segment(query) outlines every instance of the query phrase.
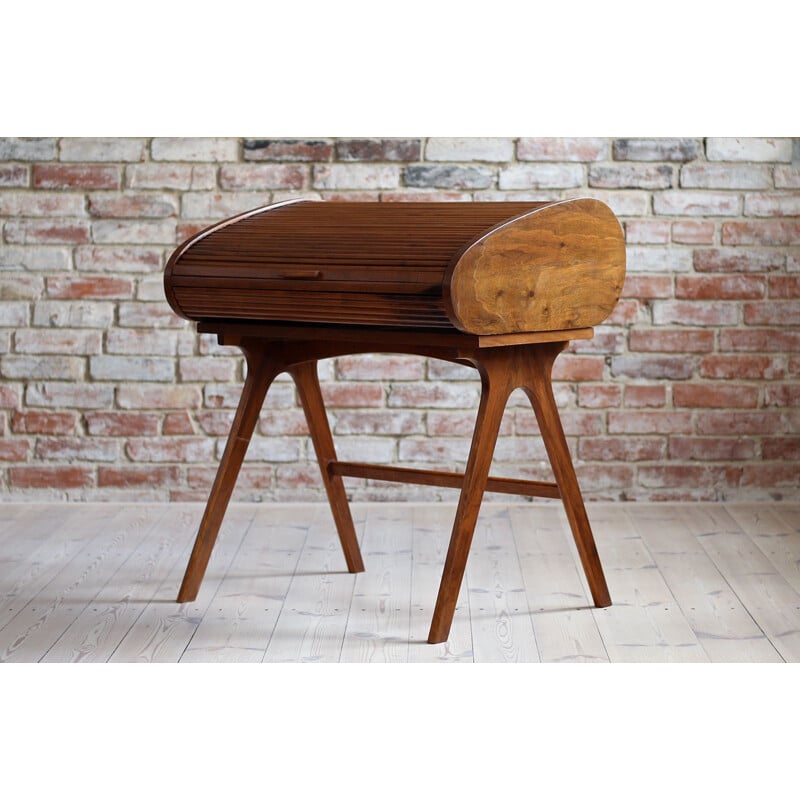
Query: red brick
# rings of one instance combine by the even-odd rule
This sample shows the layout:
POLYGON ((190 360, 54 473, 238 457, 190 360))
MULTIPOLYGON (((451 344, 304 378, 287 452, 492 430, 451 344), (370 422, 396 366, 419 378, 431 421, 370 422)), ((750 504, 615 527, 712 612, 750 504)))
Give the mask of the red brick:
POLYGON ((336 143, 336 158, 343 161, 419 161, 421 154, 421 139, 391 139, 339 139, 336 143))
POLYGON ((780 385, 767 386, 765 392, 765 405, 770 406, 793 407, 800 407, 800 383, 788 383, 780 385))
POLYGON ((693 267, 698 272, 764 272, 783 269, 785 262, 785 255, 779 251, 757 250, 725 249, 695 249, 693 255, 693 267))
POLYGON ((664 433, 669 434, 692 433, 692 412, 649 411, 627 411, 608 411, 608 432, 624 434, 628 433, 637 434, 664 433))
POLYGON ((107 467, 102 465, 98 469, 98 487, 130 488, 147 486, 156 487, 177 485, 180 481, 180 468, 176 466, 159 466, 149 465, 145 467, 133 466, 107 467))
POLYGON ((121 189, 121 170, 118 166, 98 165, 35 164, 33 168, 33 184, 35 188, 54 189, 121 189))
POLYGON ((735 461, 748 460, 755 457, 755 442, 751 439, 720 437, 691 437, 675 436, 669 438, 669 458, 676 460, 726 461, 731 460, 735 461))
POLYGON ((162 431, 164 435, 193 435, 197 433, 190 416, 187 411, 169 412, 165 417, 162 431))
POLYGON ((389 198, 378 191, 371 192, 367 191, 343 191, 341 192, 335 191, 329 192, 321 192, 320 195, 323 200, 337 202, 378 202, 382 200, 386 201, 389 198))
MULTIPOLYGON (((742 486, 752 486, 765 487, 769 489, 775 489, 779 487, 790 487, 795 488, 800 486, 800 472, 795 464, 749 464, 744 466, 741 482, 742 486)), ((782 499, 782 493, 770 493, 778 499, 782 499)), ((792 492, 788 499, 796 497, 796 493, 792 492)))
POLYGON ((780 412, 756 411, 708 411, 698 416, 697 423, 697 433, 702 435, 719 436, 752 435, 767 435, 779 433, 782 429, 782 421, 780 412))
POLYGON ((176 233, 176 242, 181 243, 208 228, 211 223, 209 222, 181 222, 177 224, 176 233))
POLYGON ((610 316, 606 319, 604 324, 609 325, 629 325, 635 323, 642 312, 642 305, 638 300, 630 299, 619 300, 610 316))
POLYGON ((644 385, 626 385, 624 395, 624 403, 626 407, 634 408, 647 407, 663 407, 666 402, 666 387, 663 385, 650 386, 644 385))
POLYGON ((11 428, 13 432, 24 434, 59 434, 66 435, 75 433, 79 415, 75 412, 19 411, 12 416, 11 428))
POLYGON ((660 352, 693 353, 711 352, 714 348, 714 331, 705 329, 691 329, 635 328, 630 331, 630 339, 629 346, 631 351, 660 352))
POLYGON ((308 177, 307 167, 292 165, 266 165, 239 164, 220 167, 219 184, 222 189, 229 190, 239 190, 302 189, 307 185, 308 177))
MULTIPOLYGON (((263 465, 256 466, 244 464, 241 469, 237 478, 236 485, 238 489, 267 489, 272 488, 274 482, 272 469, 263 465)), ((203 492, 198 499, 204 502, 216 476, 217 467, 189 467, 187 471, 187 484, 193 488, 201 489, 203 492)), ((321 481, 319 477, 319 469, 314 465, 309 465, 309 473, 316 469, 317 485, 321 486, 321 481)))
POLYGON ((766 438, 762 440, 762 458, 765 460, 788 460, 800 462, 800 437, 783 437, 779 438, 766 438))
POLYGON ((0 461, 7 462, 17 462, 27 460, 30 453, 30 442, 23 440, 8 439, 0 438, 0 461))
POLYGON ((130 298, 133 293, 133 283, 132 279, 100 276, 85 277, 81 276, 54 276, 47 278, 47 290, 49 298, 64 299, 92 299, 115 298, 130 298))
POLYGON ((783 378, 785 371, 779 359, 766 356, 719 355, 715 354, 704 357, 700 363, 700 375, 705 378, 740 379, 754 379, 773 380, 783 378))
POLYGON ((630 298, 648 299, 655 298, 669 298, 673 296, 672 277, 667 275, 634 275, 628 274, 625 278, 621 297, 630 298))
POLYGON ((221 436, 227 436, 230 432, 235 412, 231 410, 202 410, 195 413, 196 419, 203 433, 210 435, 221 436))
POLYGON ((759 390, 757 386, 744 385, 715 384, 675 384, 672 389, 673 397, 673 402, 676 407, 732 408, 755 408, 758 403, 759 390))
POLYGON ((661 220, 626 220, 624 223, 626 242, 630 244, 668 244, 670 239, 670 222, 661 220))
POLYGON ((99 412, 86 412, 85 417, 89 436, 154 436, 158 435, 160 416, 154 413, 145 413, 129 411, 103 411, 99 412))
POLYGON ((720 331, 719 351, 776 352, 800 352, 800 332, 767 328, 763 329, 737 329, 720 331))
POLYGON ((722 227, 722 243, 726 245, 749 245, 778 246, 795 245, 800 244, 800 221, 754 221, 750 222, 725 222, 722 227))
POLYGON ((661 466, 643 466, 639 468, 638 474, 640 485, 647 487, 685 487, 689 486, 706 487, 733 487, 738 486, 742 473, 742 467, 715 466, 705 465, 701 466, 681 465, 663 465, 661 466))
POLYGON ((47 220, 19 220, 6 222, 5 231, 6 241, 13 244, 84 244, 89 242, 89 224, 85 222, 71 222, 57 219, 47 220))
POLYGON ((591 353, 604 355, 614 353, 622 353, 626 349, 625 336, 625 332, 620 330, 609 330, 595 329, 594 336, 590 339, 579 339, 573 340, 567 348, 566 352, 571 353, 576 353, 587 354, 591 353))
MULTIPOLYGON (((602 413, 592 413, 583 410, 573 412, 561 410, 560 415, 562 426, 566 436, 597 436, 602 434, 602 413)), ((533 411, 529 408, 517 410, 514 415, 516 434, 525 436, 532 435, 539 435, 540 431, 533 411)))
POLYGON ((779 302, 749 302, 744 304, 744 322, 749 325, 782 325, 797 326, 800 322, 800 302, 786 301, 779 302))
POLYGON ((331 408, 352 407, 371 407, 383 405, 384 391, 382 386, 373 384, 324 384, 322 391, 326 406, 331 408))
POLYGON ((552 375, 553 380, 564 381, 582 381, 603 380, 605 360, 601 357, 589 356, 577 356, 569 354, 564 354, 557 359, 554 365, 552 375))
POLYGON ((730 299, 757 299, 765 296, 765 277, 738 275, 702 276, 679 275, 676 280, 676 298, 687 299, 721 300, 730 299))
POLYGON ((9 485, 15 488, 30 488, 53 489, 88 488, 94 485, 94 477, 92 468, 87 466, 23 466, 9 468, 9 485))
POLYGON ((800 298, 800 275, 770 275, 768 281, 768 297, 776 299, 787 299, 800 298))
POLYGON ((96 194, 89 197, 89 211, 92 216, 110 218, 163 218, 177 215, 178 211, 177 201, 168 195, 160 194, 133 194, 129 195, 109 194, 96 194))
POLYGON ((596 161, 606 159, 608 155, 608 143, 606 139, 600 138, 577 138, 560 137, 556 138, 521 138, 517 145, 517 159, 524 161, 596 161))
POLYGON ((685 221, 681 221, 672 223, 672 241, 677 243, 688 244, 713 244, 715 229, 715 224, 711 222, 685 221))
POLYGON ((244 161, 330 161, 333 154, 333 144, 328 141, 322 140, 275 139, 245 139, 243 147, 244 161))
POLYGON ((276 488, 283 489, 309 489, 321 487, 321 480, 319 468, 310 464, 296 466, 284 465, 277 467, 276 484, 276 488))
POLYGON ((675 324, 680 324, 696 326, 729 326, 737 324, 739 312, 738 303, 719 301, 712 304, 700 302, 679 300, 671 301, 667 300, 661 301, 656 300, 653 304, 653 320, 656 325, 675 324))
POLYGON ((579 444, 579 458, 588 461, 644 461, 659 460, 663 458, 666 452, 666 443, 664 437, 638 437, 623 436, 613 437, 582 438, 579 444))
POLYGON ((590 408, 596 408, 619 407, 621 404, 622 392, 622 387, 617 385, 592 385, 582 384, 578 386, 578 403, 581 407, 590 408))

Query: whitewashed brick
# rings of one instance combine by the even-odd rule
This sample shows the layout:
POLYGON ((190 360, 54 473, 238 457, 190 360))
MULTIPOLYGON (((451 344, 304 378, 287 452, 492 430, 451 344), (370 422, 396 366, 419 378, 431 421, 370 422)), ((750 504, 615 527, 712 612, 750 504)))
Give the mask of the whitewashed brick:
POLYGON ((155 331, 112 328, 106 333, 106 353, 118 355, 159 355, 164 356, 175 355, 177 351, 177 341, 179 332, 171 330, 159 330, 155 331))
POLYGON ((146 140, 139 138, 66 138, 60 140, 60 160, 67 162, 135 162, 144 160, 146 140))
POLYGON ((75 193, 53 192, 7 192, 0 192, 0 215, 8 216, 67 217, 81 217, 86 216, 86 205, 84 195, 75 193))
POLYGON ((439 437, 431 439, 403 437, 399 443, 398 460, 403 462, 420 463, 433 463, 439 465, 450 463, 464 464, 469 453, 469 440, 466 436, 462 438, 450 437, 439 437))
POLYGON ((53 138, 22 138, 0 137, 0 161, 46 161, 54 159, 57 153, 57 140, 53 138))
POLYGON ((38 276, 26 274, 12 274, 6 277, 0 272, 0 300, 4 301, 13 300, 35 300, 41 297, 44 291, 44 279, 38 276))
POLYGON ((0 373, 4 378, 28 380, 62 380, 77 381, 82 379, 84 375, 84 360, 79 357, 43 355, 5 355, 0 360, 0 373))
POLYGON ((185 219, 210 219, 217 220, 245 212, 269 204, 271 195, 267 192, 230 192, 226 193, 202 192, 191 192, 183 195, 181 205, 181 216, 185 219))
POLYGON ((119 441, 105 440, 95 437, 81 439, 75 438, 58 437, 56 438, 43 438, 38 440, 36 446, 36 455, 40 460, 69 461, 112 462, 119 460, 119 441))
POLYGON ((589 191, 585 190, 569 190, 563 193, 564 199, 578 198, 588 196, 604 202, 618 216, 625 217, 629 216, 634 217, 648 216, 650 212, 651 195, 648 191, 630 190, 609 190, 593 189, 589 191))
POLYGON ((80 246, 75 249, 74 257, 76 270, 92 272, 96 271, 109 272, 139 273, 162 272, 162 248, 128 246, 130 247, 98 246, 80 246))
POLYGON ((792 138, 747 138, 711 137, 706 140, 706 154, 708 159, 714 161, 733 161, 792 162, 792 138))
MULTIPOLYGON (((472 198, 476 202, 552 202, 562 199, 561 192, 557 190, 512 190, 508 191, 492 190, 478 191, 473 193, 472 198)), ((471 198, 467 196, 463 200, 468 200, 471 198)))
POLYGON ((387 165, 364 163, 349 163, 345 164, 314 165, 312 183, 314 189, 390 189, 398 186, 400 177, 400 167, 396 165, 387 165))
POLYGON ((175 377, 175 363, 172 358, 105 355, 90 356, 89 369, 92 379, 97 380, 130 381, 146 381, 150 382, 173 381, 175 377))
POLYGON ((769 189, 773 185, 769 167, 758 165, 744 165, 690 164, 682 166, 680 174, 680 183, 683 188, 735 189, 769 189))
POLYGON ((338 457, 344 461, 349 461, 385 464, 394 462, 396 457, 396 442, 393 437, 377 436, 372 437, 366 436, 343 436, 338 439, 336 444, 338 457))
POLYGON ((584 167, 578 164, 533 164, 529 165, 516 165, 500 170, 498 185, 501 190, 553 188, 571 188, 584 185, 584 167))
MULTIPOLYGON (((299 438, 286 436, 274 437, 265 437, 256 435, 250 441, 245 458, 245 462, 294 462, 305 459, 305 441, 299 438)), ((225 439, 223 438, 217 441, 217 458, 221 458, 225 445, 225 439)))
POLYGON ((34 304, 33 321, 34 326, 77 328, 107 328, 112 324, 114 316, 114 304, 110 302, 101 302, 83 301, 79 302, 59 301, 40 301, 34 304))
POLYGON ((28 325, 29 311, 29 304, 25 302, 7 302, 0 303, 0 327, 11 327, 16 328, 28 325))
POLYGON ((180 328, 189 326, 189 322, 176 315, 166 303, 145 303, 137 301, 133 302, 120 302, 118 309, 118 323, 120 327, 157 328, 180 328))
MULTIPOLYGON (((163 189, 186 190, 193 188, 193 177, 196 170, 202 169, 207 170, 205 166, 196 166, 185 164, 146 163, 127 166, 126 172, 126 180, 128 188, 137 189, 163 189)), ((204 188, 212 188, 216 184, 212 181, 211 187, 201 187, 204 188)))
POLYGON ((238 160, 239 144, 237 139, 229 138, 156 138, 151 141, 151 153, 153 161, 177 161, 202 162, 209 161, 218 162, 238 160))
POLYGON ((692 268, 692 253, 690 249, 638 246, 630 246, 626 246, 626 270, 631 273, 646 272, 670 273, 675 272, 689 272, 692 268))
POLYGON ((786 193, 754 193, 745 195, 745 215, 766 217, 775 216, 800 216, 800 192, 788 192, 786 193))
POLYGON ((136 294, 136 299, 141 301, 150 302, 160 302, 165 301, 164 283, 162 275, 153 275, 139 279, 136 294))
POLYGON ((779 165, 774 167, 774 179, 776 188, 800 188, 800 166, 793 165, 789 166, 779 165))
POLYGON ((683 162, 690 161, 698 157, 700 153, 700 146, 698 140, 689 138, 644 138, 640 139, 618 139, 613 142, 613 156, 615 160, 648 161, 664 161, 683 162))
POLYGON ((63 271, 71 269, 71 259, 69 249, 61 247, 37 246, 12 246, 0 245, 0 269, 20 269, 38 271, 63 271))
POLYGON ((740 195, 719 192, 685 191, 674 190, 656 193, 653 199, 653 206, 655 214, 666 215, 713 216, 737 216, 741 214, 742 202, 740 195))
POLYGON ((143 244, 158 243, 171 244, 176 243, 176 222, 171 220, 122 220, 111 219, 94 221, 91 225, 92 238, 95 243, 102 244, 106 243, 115 244, 143 244))
POLYGON ((614 163, 612 164, 594 164, 589 167, 589 175, 588 180, 589 186, 603 188, 626 188, 663 189, 673 187, 673 167, 668 164, 626 164, 614 163))
POLYGON ((15 352, 19 353, 40 354, 44 353, 57 354, 61 353, 80 354, 88 354, 99 353, 101 349, 102 333, 97 330, 29 328, 17 331, 15 335, 15 352))
POLYGON ((512 160, 514 151, 514 143, 512 139, 494 138, 468 137, 464 138, 429 138, 425 147, 425 157, 427 161, 476 161, 503 162, 512 160))

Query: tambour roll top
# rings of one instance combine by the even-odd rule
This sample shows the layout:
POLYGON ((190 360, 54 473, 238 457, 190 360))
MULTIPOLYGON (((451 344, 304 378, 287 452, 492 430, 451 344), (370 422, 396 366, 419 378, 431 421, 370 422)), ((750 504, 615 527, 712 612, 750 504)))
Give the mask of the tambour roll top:
POLYGON ((602 203, 591 198, 551 203, 382 203, 292 201, 250 211, 201 232, 180 246, 170 258, 165 273, 165 293, 175 313, 192 320, 241 320, 409 328, 457 329, 481 335, 572 329, 599 324, 609 315, 620 295, 625 272, 624 237, 615 215, 602 203))

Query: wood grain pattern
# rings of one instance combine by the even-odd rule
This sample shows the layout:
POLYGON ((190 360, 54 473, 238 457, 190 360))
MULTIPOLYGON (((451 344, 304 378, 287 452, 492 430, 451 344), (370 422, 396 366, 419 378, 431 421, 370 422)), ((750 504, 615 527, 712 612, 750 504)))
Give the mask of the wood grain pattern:
POLYGON ((361 203, 298 201, 257 209, 213 226, 178 247, 165 269, 165 294, 175 312, 191 320, 269 320, 345 325, 454 329, 485 335, 586 327, 600 323, 610 313, 619 296, 625 269, 624 238, 614 214, 598 200, 581 199, 550 203, 361 203))
POLYGON ((739 662, 800 661, 793 631, 800 603, 792 582, 800 531, 800 506, 793 504, 702 504, 592 503, 588 509, 616 600, 614 609, 593 609, 565 512, 558 503, 487 503, 482 509, 448 641, 433 645, 424 643, 456 504, 354 504, 352 511, 369 571, 356 575, 329 568, 341 558, 329 512, 321 504, 233 504, 226 517, 198 600, 181 605, 174 602, 174 587, 201 511, 197 504, 153 504, 144 508, 111 504, 7 504, 1 509, 3 546, 18 549, 31 534, 42 540, 10 573, 0 569, 0 596, 19 602, 0 626, 0 650, 9 661, 179 662, 245 661, 452 662, 692 661, 739 662))

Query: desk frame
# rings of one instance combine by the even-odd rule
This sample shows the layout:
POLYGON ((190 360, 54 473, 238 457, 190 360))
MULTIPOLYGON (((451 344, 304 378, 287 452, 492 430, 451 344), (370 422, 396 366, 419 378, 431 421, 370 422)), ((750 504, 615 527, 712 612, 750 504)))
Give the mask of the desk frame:
POLYGON ((552 391, 551 372, 556 357, 572 339, 591 338, 592 328, 525 334, 479 336, 452 331, 414 331, 223 322, 200 322, 197 332, 218 334, 220 344, 240 347, 247 361, 247 377, 177 599, 181 603, 195 600, 268 389, 278 375, 287 371, 295 381, 348 569, 351 573, 365 571, 343 482, 344 476, 459 488, 461 492, 428 639, 429 644, 447 640, 484 491, 562 499, 595 606, 609 607, 611 600, 552 391), (317 362, 321 359, 373 352, 412 354, 473 366, 479 374, 483 388, 465 473, 457 473, 338 461, 317 374, 317 362), (491 477, 489 473, 499 428, 511 392, 521 387, 532 404, 555 479, 555 483, 491 477))

